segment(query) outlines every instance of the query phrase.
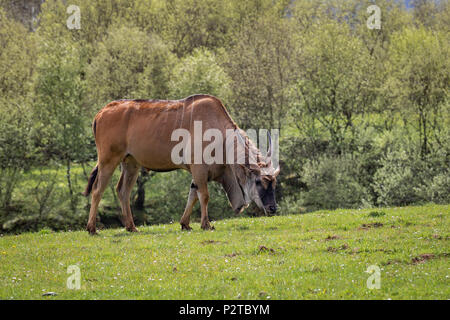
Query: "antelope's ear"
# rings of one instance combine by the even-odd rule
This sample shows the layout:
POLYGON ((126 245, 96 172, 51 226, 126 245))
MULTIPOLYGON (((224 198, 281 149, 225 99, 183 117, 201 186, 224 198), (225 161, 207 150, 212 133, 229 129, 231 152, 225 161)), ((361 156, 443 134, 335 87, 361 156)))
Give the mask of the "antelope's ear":
POLYGON ((278 166, 273 175, 275 178, 279 175, 280 171, 280 167, 278 166))

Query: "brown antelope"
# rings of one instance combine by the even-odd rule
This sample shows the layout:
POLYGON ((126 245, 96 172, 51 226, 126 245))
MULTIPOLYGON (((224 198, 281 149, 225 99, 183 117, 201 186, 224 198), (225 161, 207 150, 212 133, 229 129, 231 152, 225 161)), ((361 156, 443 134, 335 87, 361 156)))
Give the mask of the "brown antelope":
MULTIPOLYGON (((222 184, 233 210, 239 214, 253 200, 264 212, 274 213, 276 209, 275 194, 276 178, 280 171, 272 166, 272 147, 269 138, 269 150, 265 158, 232 119, 219 99, 209 95, 195 95, 181 100, 127 100, 113 101, 100 110, 93 120, 93 131, 97 149, 98 161, 90 176, 84 195, 88 196, 92 191, 92 199, 87 228, 90 234, 96 234, 96 218, 98 206, 103 193, 116 167, 121 164, 121 175, 116 188, 120 202, 126 229, 131 232, 137 231, 133 219, 130 207, 130 193, 137 179, 141 167, 154 171, 161 172, 184 169, 191 173, 192 181, 187 203, 180 223, 183 230, 190 230, 189 221, 194 204, 199 200, 201 209, 201 226, 204 230, 212 228, 209 221, 207 205, 209 198, 207 183, 212 180, 222 184), (180 163, 173 160, 173 150, 179 143, 173 140, 173 132, 178 129, 183 129, 195 136, 194 123, 200 122, 203 130, 213 129, 225 136, 227 130, 234 130, 237 134, 237 138, 248 154, 255 154, 257 161, 251 162, 247 160, 242 163, 229 163, 225 161, 226 154, 216 154, 224 160, 208 164, 204 162, 189 161, 195 157, 196 146, 184 150, 191 150, 191 154, 184 154, 183 157, 189 160, 180 163)), ((205 151, 208 141, 200 141, 200 152, 205 151)), ((235 150, 233 146, 233 158, 235 150)), ((194 137, 194 141, 199 137, 194 137)))

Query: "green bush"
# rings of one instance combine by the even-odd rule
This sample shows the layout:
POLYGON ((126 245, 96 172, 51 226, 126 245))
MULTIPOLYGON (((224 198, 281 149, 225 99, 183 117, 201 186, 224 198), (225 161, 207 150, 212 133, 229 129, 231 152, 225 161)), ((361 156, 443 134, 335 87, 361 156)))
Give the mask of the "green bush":
POLYGON ((378 195, 377 204, 382 205, 406 205, 430 201, 441 203, 445 203, 449 201, 449 194, 450 186, 448 166, 436 156, 423 159, 406 153, 405 151, 394 151, 388 153, 380 162, 382 166, 374 175, 374 190, 378 195))
POLYGON ((142 99, 146 98, 157 99, 167 98, 169 77, 175 57, 171 53, 168 43, 155 34, 148 34, 135 27, 123 26, 111 26, 103 42, 98 44, 98 53, 87 68, 86 79, 89 84, 87 91, 87 96, 91 106, 97 109, 110 101, 118 99, 142 99))
POLYGON ((306 208, 302 206, 302 200, 293 195, 286 195, 277 203, 278 207, 278 214, 280 215, 299 214, 304 213, 306 212, 306 208))
POLYGON ((423 171, 425 174, 423 178, 423 182, 417 190, 420 195, 428 201, 445 204, 450 202, 450 170, 448 158, 449 150, 442 149, 433 155, 428 156, 426 160, 426 170, 423 171))
POLYGON ((223 69, 218 63, 215 54, 206 49, 197 49, 190 55, 180 60, 173 70, 171 79, 169 83, 171 97, 175 99, 183 98, 196 93, 204 93, 213 95, 218 97, 225 102, 230 95, 230 79, 223 69))
POLYGON ((313 210, 321 208, 325 209, 346 208, 353 208, 370 205, 367 191, 360 183, 358 178, 361 173, 360 165, 357 161, 347 156, 333 157, 323 156, 316 160, 311 160, 307 162, 303 169, 303 179, 307 186, 307 191, 301 195, 301 204, 309 210, 313 210))
POLYGON ((425 193, 428 200, 437 203, 441 203, 445 204, 450 202, 450 172, 448 169, 446 172, 438 174, 428 181, 427 185, 422 189, 425 193))

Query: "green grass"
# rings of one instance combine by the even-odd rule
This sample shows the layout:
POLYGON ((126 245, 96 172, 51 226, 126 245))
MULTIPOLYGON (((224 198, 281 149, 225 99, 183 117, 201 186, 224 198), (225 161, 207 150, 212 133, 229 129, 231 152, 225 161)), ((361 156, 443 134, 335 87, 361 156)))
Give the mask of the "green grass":
POLYGON ((192 224, 193 232, 182 232, 178 224, 160 225, 140 228, 140 233, 131 234, 121 229, 102 230, 99 236, 92 237, 83 231, 55 233, 47 230, 19 235, 3 235, 0 239, 0 299, 450 299, 449 230, 449 205, 427 205, 418 207, 353 210, 321 211, 307 214, 271 217, 230 219, 215 222, 216 231, 201 231, 198 224, 192 224), (68 265, 78 265, 81 271, 81 290, 66 289, 68 265), (366 284, 369 275, 366 271, 371 264, 381 268, 381 288, 369 290, 366 284), (51 290, 57 296, 42 296, 51 290))

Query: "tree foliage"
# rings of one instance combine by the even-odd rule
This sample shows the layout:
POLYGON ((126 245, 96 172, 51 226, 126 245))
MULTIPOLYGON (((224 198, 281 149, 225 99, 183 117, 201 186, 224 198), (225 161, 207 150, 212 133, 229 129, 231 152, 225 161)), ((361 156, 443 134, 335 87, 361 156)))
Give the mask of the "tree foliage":
POLYGON ((174 61, 169 47, 162 41, 158 35, 147 34, 135 27, 119 26, 113 26, 109 31, 107 37, 98 46, 98 52, 88 67, 86 77, 89 84, 88 91, 89 102, 97 109, 112 100, 131 98, 166 98, 169 91, 168 85, 170 72, 174 61))
POLYGON ((192 54, 181 59, 173 69, 173 75, 169 82, 171 98, 180 99, 188 96, 194 93, 205 93, 217 96, 227 102, 231 94, 230 89, 230 81, 229 77, 217 61, 218 59, 216 55, 207 49, 196 49, 192 54))

